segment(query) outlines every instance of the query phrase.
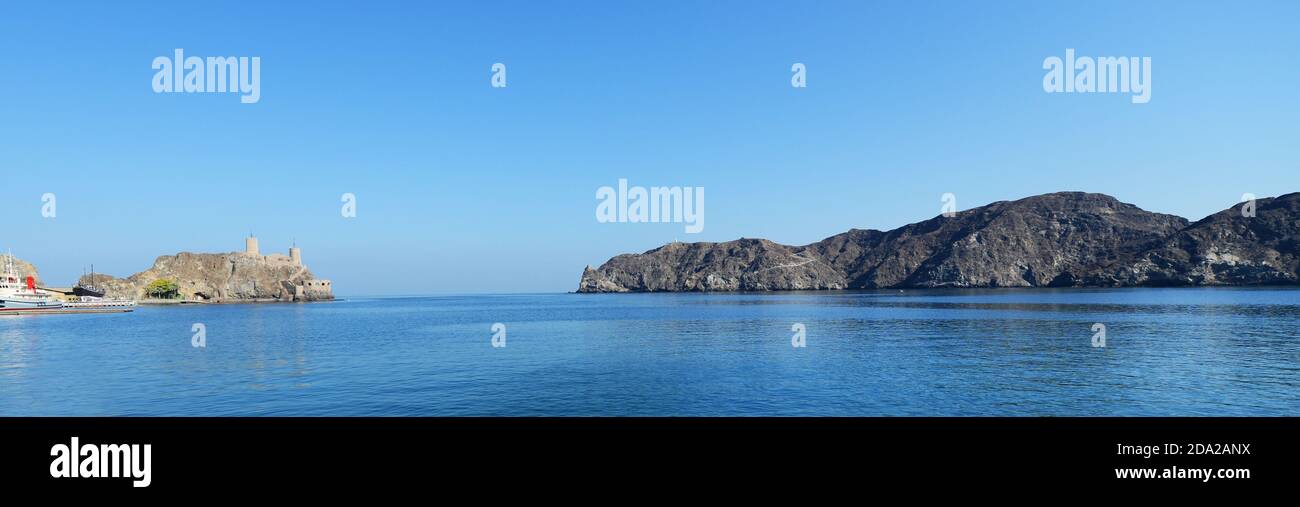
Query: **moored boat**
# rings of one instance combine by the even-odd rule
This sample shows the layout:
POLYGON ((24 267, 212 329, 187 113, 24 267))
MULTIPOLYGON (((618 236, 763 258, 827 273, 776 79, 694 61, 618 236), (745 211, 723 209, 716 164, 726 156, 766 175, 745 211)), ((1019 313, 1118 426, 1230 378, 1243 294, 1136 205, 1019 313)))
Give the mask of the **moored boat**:
POLYGON ((41 311, 58 310, 63 307, 62 301, 55 297, 37 290, 34 277, 29 275, 23 281, 15 271, 12 254, 5 253, 4 272, 0 277, 0 313, 11 312, 35 313, 41 311))
POLYGON ((137 303, 132 300, 104 298, 92 296, 81 296, 76 300, 63 302, 63 309, 70 309, 93 310, 112 311, 132 311, 137 303))
POLYGON ((105 297, 105 291, 95 284, 95 276, 93 264, 92 263, 90 273, 90 279, 89 284, 84 284, 79 281, 77 285, 73 287, 73 295, 83 299, 88 298, 101 298, 105 297))

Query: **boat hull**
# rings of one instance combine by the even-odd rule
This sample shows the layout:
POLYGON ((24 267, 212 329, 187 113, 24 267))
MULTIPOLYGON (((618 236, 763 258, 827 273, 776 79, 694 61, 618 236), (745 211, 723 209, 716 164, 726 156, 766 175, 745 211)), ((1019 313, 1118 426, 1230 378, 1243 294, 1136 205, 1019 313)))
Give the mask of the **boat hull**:
POLYGON ((35 310, 58 309, 64 305, 58 301, 36 300, 8 299, 0 299, 0 310, 14 309, 35 310))
POLYGON ((97 297, 101 298, 105 296, 105 292, 103 291, 79 285, 74 287, 73 288, 73 295, 80 297, 97 297))
POLYGON ((127 307, 70 308, 63 308, 26 309, 22 308, 0 308, 0 316, 33 315, 76 314, 124 313, 133 312, 135 308, 127 307))

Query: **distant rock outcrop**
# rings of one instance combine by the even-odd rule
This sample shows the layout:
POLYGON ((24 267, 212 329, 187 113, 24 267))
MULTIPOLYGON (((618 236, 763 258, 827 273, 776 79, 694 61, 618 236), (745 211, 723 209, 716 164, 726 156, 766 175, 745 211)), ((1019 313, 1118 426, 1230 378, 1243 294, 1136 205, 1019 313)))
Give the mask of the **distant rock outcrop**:
MULTIPOLYGON (((145 288, 154 280, 169 279, 177 283, 181 298, 219 302, 231 302, 260 300, 295 301, 333 300, 332 287, 329 281, 316 279, 307 267, 284 254, 258 255, 246 253, 196 253, 182 252, 175 255, 158 256, 151 268, 125 278, 118 278, 97 274, 93 283, 112 297, 133 298, 145 298, 145 288)), ((89 277, 82 277, 81 284, 91 284, 89 277)))
POLYGON ((1243 217, 1239 205, 1192 224, 1180 217, 1149 212, 1102 194, 1063 192, 995 203, 887 231, 853 230, 805 246, 787 246, 760 239, 744 239, 722 243, 673 243, 644 253, 615 256, 599 268, 586 267, 577 292, 787 290, 928 287, 1034 287, 1296 283, 1300 259, 1300 193, 1256 201, 1256 217, 1243 217))

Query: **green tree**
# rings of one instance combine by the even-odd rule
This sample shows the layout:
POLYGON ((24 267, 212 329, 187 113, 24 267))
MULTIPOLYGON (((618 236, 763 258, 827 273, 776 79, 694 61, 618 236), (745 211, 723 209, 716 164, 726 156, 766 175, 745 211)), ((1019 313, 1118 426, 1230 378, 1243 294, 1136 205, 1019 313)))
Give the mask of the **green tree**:
POLYGON ((170 279, 163 278, 155 280, 148 285, 145 290, 146 294, 151 297, 161 299, 172 299, 179 296, 179 287, 177 283, 170 279))

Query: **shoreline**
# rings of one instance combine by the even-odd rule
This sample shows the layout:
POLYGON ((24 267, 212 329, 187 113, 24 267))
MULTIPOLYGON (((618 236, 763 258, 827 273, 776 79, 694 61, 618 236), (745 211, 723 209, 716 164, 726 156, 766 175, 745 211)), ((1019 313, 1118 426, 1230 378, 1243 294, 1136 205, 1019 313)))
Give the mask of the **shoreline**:
POLYGON ((569 291, 564 294, 594 295, 599 294, 766 294, 789 293, 847 293, 931 291, 941 292, 960 291, 1042 291, 1065 290, 1104 290, 1159 289, 1231 289, 1254 288, 1260 289, 1279 288, 1300 288, 1300 283, 1279 283, 1277 284, 1191 284, 1169 285, 1105 285, 1083 286, 990 286, 958 287, 949 286, 931 287, 846 288, 842 289, 789 289, 755 290, 639 290, 613 291, 569 291))
POLYGON ((272 298, 252 298, 248 299, 211 301, 197 300, 176 300, 154 299, 142 299, 136 300, 137 305, 162 306, 189 305, 226 305, 249 304, 273 304, 277 303, 286 304, 298 304, 341 301, 343 299, 328 299, 304 301, 288 301, 272 298))

